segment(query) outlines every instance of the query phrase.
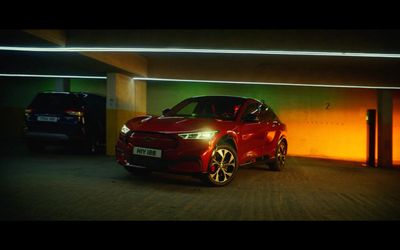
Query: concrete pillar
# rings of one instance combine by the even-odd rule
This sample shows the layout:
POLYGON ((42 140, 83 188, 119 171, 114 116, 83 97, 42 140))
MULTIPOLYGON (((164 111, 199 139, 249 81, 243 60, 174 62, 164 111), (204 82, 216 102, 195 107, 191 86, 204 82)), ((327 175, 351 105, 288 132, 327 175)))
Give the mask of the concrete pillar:
POLYGON ((55 87, 55 91, 65 92, 69 92, 70 90, 70 79, 68 78, 59 78, 61 79, 57 79, 56 82, 55 87))
POLYGON ((378 167, 392 167, 393 139, 392 131, 393 127, 392 123, 393 111, 393 99, 391 90, 378 90, 378 112, 377 110, 378 116, 378 167))
POLYGON ((106 117, 107 115, 106 124, 106 141, 107 145, 106 150, 107 155, 115 155, 115 146, 121 127, 125 122, 134 117, 146 114, 147 110, 147 92, 146 94, 147 87, 145 81, 134 81, 129 77, 125 75, 117 73, 109 73, 107 76, 107 108, 106 117))

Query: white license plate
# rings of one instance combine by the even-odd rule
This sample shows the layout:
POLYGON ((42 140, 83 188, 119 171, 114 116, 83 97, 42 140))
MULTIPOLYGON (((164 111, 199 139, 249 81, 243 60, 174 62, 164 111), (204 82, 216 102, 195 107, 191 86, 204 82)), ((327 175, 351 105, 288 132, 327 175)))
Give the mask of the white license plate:
POLYGON ((162 150, 156 149, 146 148, 138 147, 134 147, 133 150, 133 154, 138 155, 147 156, 152 157, 161 158, 162 150))
POLYGON ((58 121, 58 117, 50 116, 38 116, 37 119, 38 121, 49 122, 56 122, 58 121))

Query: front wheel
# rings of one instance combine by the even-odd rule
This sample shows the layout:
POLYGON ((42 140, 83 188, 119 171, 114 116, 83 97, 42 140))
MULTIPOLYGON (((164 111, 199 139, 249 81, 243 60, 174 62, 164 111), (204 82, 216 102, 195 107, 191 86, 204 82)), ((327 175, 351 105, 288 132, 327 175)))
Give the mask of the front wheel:
POLYGON ((224 186, 231 182, 235 176, 238 168, 238 158, 235 150, 229 145, 223 144, 225 145, 218 145, 213 152, 208 168, 208 172, 204 177, 204 181, 208 184, 212 186, 224 186))
POLYGON ((276 149, 275 158, 272 163, 269 164, 269 168, 274 171, 282 171, 285 165, 286 159, 287 150, 287 146, 286 142, 282 140, 282 141, 279 142, 276 149))

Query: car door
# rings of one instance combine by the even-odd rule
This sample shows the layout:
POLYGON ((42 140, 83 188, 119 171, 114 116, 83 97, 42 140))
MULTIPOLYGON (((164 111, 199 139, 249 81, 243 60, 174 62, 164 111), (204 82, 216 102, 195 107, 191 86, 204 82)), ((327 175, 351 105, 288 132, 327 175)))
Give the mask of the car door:
POLYGON ((263 156, 265 150, 264 149, 265 139, 264 139, 267 126, 265 120, 260 120, 260 113, 262 104, 257 102, 250 102, 246 108, 241 117, 241 123, 239 133, 240 146, 239 155, 239 161, 243 164, 254 160, 259 157, 263 156), (254 114, 257 118, 251 121, 246 120, 246 116, 249 114, 254 114))
POLYGON ((267 106, 264 106, 263 110, 261 112, 261 116, 264 121, 265 121, 266 127, 265 136, 264 151, 263 155, 271 156, 273 155, 278 141, 280 136, 280 129, 281 123, 280 121, 271 108, 267 106))

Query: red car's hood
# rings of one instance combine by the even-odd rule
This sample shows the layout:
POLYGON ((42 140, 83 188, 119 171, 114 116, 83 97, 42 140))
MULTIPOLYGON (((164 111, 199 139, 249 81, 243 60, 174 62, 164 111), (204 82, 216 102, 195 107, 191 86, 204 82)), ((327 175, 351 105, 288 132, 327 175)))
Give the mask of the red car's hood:
POLYGON ((181 117, 168 117, 160 116, 156 117, 148 116, 138 117, 131 120, 126 124, 131 130, 140 131, 154 132, 169 133, 174 133, 194 131, 215 130, 228 129, 228 127, 233 126, 234 122, 230 121, 224 121, 220 120, 203 118, 181 117))

